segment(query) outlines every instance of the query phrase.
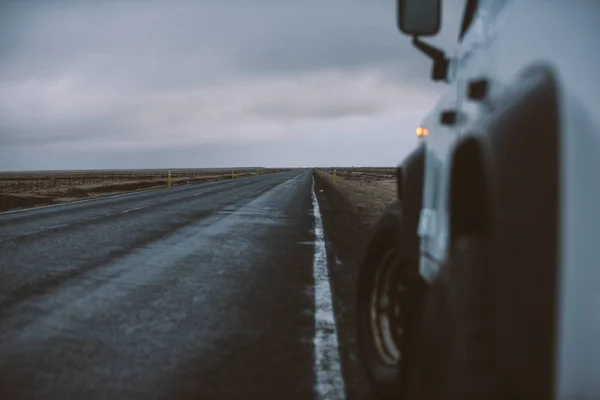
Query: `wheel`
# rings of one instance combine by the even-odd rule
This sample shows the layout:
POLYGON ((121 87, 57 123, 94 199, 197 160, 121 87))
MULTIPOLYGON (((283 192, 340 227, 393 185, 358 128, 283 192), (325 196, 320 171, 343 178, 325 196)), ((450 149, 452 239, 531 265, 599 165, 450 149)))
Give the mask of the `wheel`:
POLYGON ((427 400, 440 399, 494 399, 511 398, 503 394, 496 360, 493 321, 493 309, 490 297, 488 273, 488 244, 486 239, 472 236, 457 239, 452 246, 450 255, 446 263, 441 266, 439 275, 430 287, 423 314, 418 346, 418 359, 414 366, 414 374, 411 378, 415 382, 410 394, 410 398, 427 400))
POLYGON ((366 250, 365 256, 359 272, 357 314, 357 337, 360 358, 372 387, 381 398, 403 398, 405 389, 403 369, 408 364, 414 338, 415 316, 419 314, 418 309, 425 286, 419 276, 416 262, 411 251, 402 240, 402 208, 399 203, 395 203, 384 211, 375 228, 366 250))

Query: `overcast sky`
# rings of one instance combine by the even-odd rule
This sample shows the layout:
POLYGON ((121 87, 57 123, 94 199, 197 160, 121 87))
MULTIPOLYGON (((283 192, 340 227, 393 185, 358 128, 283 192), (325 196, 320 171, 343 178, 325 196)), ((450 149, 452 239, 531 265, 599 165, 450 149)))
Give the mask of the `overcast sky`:
MULTIPOLYGON (((134 1, 121 0, 33 1, 1 1, 0 6, 0 170, 52 169, 347 165, 382 166, 394 165, 417 144, 414 129, 445 87, 429 80, 430 61, 410 45, 410 39, 397 33, 394 0, 258 0, 134 1)), ((430 41, 449 51, 456 37, 463 0, 452 0, 444 6, 444 28, 440 36, 430 41)))

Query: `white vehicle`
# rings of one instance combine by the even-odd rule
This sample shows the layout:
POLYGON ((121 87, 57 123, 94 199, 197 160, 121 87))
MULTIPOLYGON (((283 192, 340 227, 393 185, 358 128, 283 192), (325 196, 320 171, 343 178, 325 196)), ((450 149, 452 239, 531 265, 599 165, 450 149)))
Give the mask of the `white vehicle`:
POLYGON ((358 303, 358 338, 360 355, 371 384, 383 398, 431 399, 600 399, 600 189, 600 43, 600 0, 467 0, 456 50, 449 56, 420 40, 439 31, 441 16, 440 0, 398 0, 398 22, 401 32, 412 36, 413 44, 433 59, 432 78, 446 84, 446 92, 419 127, 420 145, 398 168, 398 201, 385 212, 375 227, 360 273, 358 303))

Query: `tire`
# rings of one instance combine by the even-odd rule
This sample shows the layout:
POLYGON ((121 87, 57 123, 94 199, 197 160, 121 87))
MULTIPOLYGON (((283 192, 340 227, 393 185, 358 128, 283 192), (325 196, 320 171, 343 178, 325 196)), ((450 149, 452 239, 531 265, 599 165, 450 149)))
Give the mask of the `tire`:
POLYGON ((414 328, 420 312, 425 286, 419 275, 415 255, 419 250, 408 248, 410 243, 402 240, 403 226, 402 206, 398 203, 394 203, 384 211, 375 227, 366 249, 365 256, 359 271, 357 306, 357 336, 359 356, 363 365, 370 385, 381 399, 405 399, 406 383, 404 371, 410 363, 414 339, 416 335, 414 328))
POLYGON ((440 273, 430 288, 424 311, 418 346, 418 360, 414 365, 413 387, 409 398, 428 400, 451 399, 494 399, 511 398, 503 390, 496 360, 492 302, 490 298, 488 260, 488 244, 486 240, 478 237, 464 237, 456 240, 452 247, 448 261, 440 268, 440 273))

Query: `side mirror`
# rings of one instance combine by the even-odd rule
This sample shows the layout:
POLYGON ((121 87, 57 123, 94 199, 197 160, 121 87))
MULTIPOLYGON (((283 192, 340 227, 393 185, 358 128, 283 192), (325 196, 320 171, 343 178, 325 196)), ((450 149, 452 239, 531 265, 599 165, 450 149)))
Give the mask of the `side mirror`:
POLYGON ((413 37, 413 45, 419 49, 422 52, 432 59, 433 63, 432 70, 432 76, 431 76, 434 81, 446 80, 448 72, 449 62, 445 55, 443 51, 432 46, 419 40, 418 37, 413 37))
POLYGON ((401 32, 413 36, 431 36, 437 34, 440 28, 441 22, 441 0, 397 0, 397 9, 398 27, 401 32))

